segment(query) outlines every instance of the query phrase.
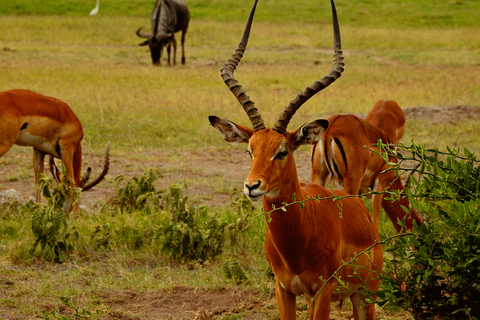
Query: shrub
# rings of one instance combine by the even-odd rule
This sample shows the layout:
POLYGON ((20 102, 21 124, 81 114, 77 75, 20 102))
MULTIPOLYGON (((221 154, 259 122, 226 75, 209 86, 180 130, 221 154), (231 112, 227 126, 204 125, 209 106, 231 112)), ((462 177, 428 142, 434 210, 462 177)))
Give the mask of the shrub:
POLYGON ((227 209, 225 213, 211 210, 208 206, 197 207, 189 204, 188 197, 183 196, 182 188, 176 185, 172 185, 164 195, 164 208, 170 214, 171 218, 169 222, 158 230, 158 239, 161 244, 161 250, 175 260, 179 262, 198 260, 202 261, 207 260, 211 260, 222 253, 228 240, 232 245, 236 245, 242 249, 246 249, 246 237, 242 235, 250 228, 249 216, 254 210, 253 206, 243 197, 234 201, 227 209))
POLYGON ((426 222, 420 226, 416 226, 414 232, 395 238, 394 242, 384 247, 392 256, 392 260, 384 265, 381 288, 378 293, 380 305, 388 303, 409 310, 416 319, 429 319, 437 317, 444 319, 480 319, 480 199, 479 194, 480 170, 476 156, 465 148, 463 156, 459 156, 459 150, 448 149, 446 153, 413 144, 403 149, 413 157, 398 155, 400 162, 411 160, 418 163, 414 170, 416 176, 411 181, 412 190, 407 191, 414 207, 426 215, 426 222))
POLYGON ((34 254, 38 246, 44 258, 50 261, 61 262, 65 262, 67 255, 74 250, 75 241, 79 236, 76 226, 70 228, 64 215, 69 212, 72 205, 72 197, 77 199, 80 192, 76 187, 69 187, 64 184, 54 182, 51 178, 41 177, 38 187, 42 189, 42 192, 47 201, 47 205, 43 206, 40 205, 34 208, 31 220, 32 229, 35 240, 30 253, 34 254))
POLYGON ((117 196, 113 201, 120 206, 122 212, 129 212, 135 210, 144 210, 151 213, 154 209, 158 209, 161 205, 161 195, 164 190, 157 191, 154 185, 160 174, 157 170, 151 169, 147 169, 142 177, 134 177, 129 180, 122 186, 121 186, 126 178, 122 175, 115 177, 116 184, 117 196))
POLYGON ((182 188, 176 185, 172 185, 165 197, 166 205, 166 210, 171 214, 171 220, 159 230, 159 237, 161 244, 161 250, 170 256, 175 260, 181 262, 196 260, 204 260, 211 259, 222 253, 223 248, 225 241, 225 228, 227 223, 219 218, 217 214, 213 213, 208 207, 204 206, 197 208, 188 204, 188 197, 183 196, 182 188))

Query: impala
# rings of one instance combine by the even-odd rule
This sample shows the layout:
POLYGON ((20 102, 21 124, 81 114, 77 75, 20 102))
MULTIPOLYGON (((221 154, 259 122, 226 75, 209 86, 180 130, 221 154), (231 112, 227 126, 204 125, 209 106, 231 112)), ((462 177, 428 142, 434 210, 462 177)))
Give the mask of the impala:
POLYGON ((217 129, 225 140, 231 143, 248 143, 247 151, 251 158, 251 169, 244 183, 244 192, 250 200, 255 201, 262 199, 264 211, 270 215, 271 220, 267 218, 267 227, 265 239, 265 250, 268 261, 276 279, 276 297, 281 319, 295 319, 295 303, 297 295, 305 295, 310 309, 310 319, 329 319, 330 303, 350 297, 353 307, 355 319, 374 319, 374 304, 368 304, 365 295, 359 291, 362 285, 375 292, 378 288, 379 280, 377 274, 383 266, 382 248, 379 242, 378 233, 367 210, 359 198, 348 198, 335 202, 331 197, 346 195, 343 191, 331 191, 319 185, 311 183, 304 184, 299 182, 293 153, 300 145, 316 143, 328 125, 327 120, 318 120, 305 124, 295 131, 286 131, 287 126, 295 111, 312 96, 334 82, 342 73, 344 64, 341 48, 340 33, 334 4, 331 0, 334 31, 335 60, 332 71, 296 96, 280 115, 273 128, 266 128, 258 110, 234 77, 234 72, 246 48, 257 1, 255 0, 240 42, 235 52, 221 69, 222 78, 243 107, 253 125, 253 129, 215 116, 209 116, 210 124, 217 129), (278 210, 285 202, 291 205, 278 210), (348 283, 343 287, 339 278, 348 283), (322 200, 311 200, 318 196, 322 200), (358 259, 351 260, 358 253, 358 259), (293 196, 297 202, 292 203, 293 196))
MULTIPOLYGON (((412 209, 407 213, 403 208, 409 208, 409 198, 403 197, 394 201, 385 199, 383 191, 387 190, 404 192, 404 186, 399 178, 384 159, 367 148, 374 148, 380 138, 383 143, 397 143, 403 135, 405 123, 404 113, 394 101, 378 101, 367 118, 378 126, 378 128, 365 120, 353 115, 334 115, 328 119, 330 125, 322 136, 322 140, 312 147, 312 181, 324 186, 330 182, 343 184, 343 190, 349 194, 356 195, 367 192, 370 188, 374 193, 372 199, 372 212, 375 225, 379 227, 380 214, 382 206, 397 231, 400 232, 412 229, 414 220, 418 224, 422 223, 422 219, 418 215, 416 211, 412 209), (404 219, 405 229, 398 221, 404 219)), ((389 156, 389 162, 396 163, 397 159, 389 156)))
MULTIPOLYGON (((75 114, 67 104, 57 99, 26 90, 17 89, 0 92, 0 159, 14 144, 33 147, 34 153, 33 161, 35 184, 39 181, 40 174, 44 173, 44 162, 45 154, 61 159, 66 171, 66 176, 70 185, 80 187, 84 192, 100 182, 107 175, 109 160, 109 150, 108 145, 105 155, 105 161, 103 170, 97 178, 86 185, 87 179, 81 177, 82 155, 81 141, 83 137, 82 125, 75 114)), ((40 190, 36 189, 36 201, 40 203, 40 190)), ((89 167, 87 175, 91 171, 89 167)))
POLYGON ((405 115, 403 111, 399 106, 398 103, 392 100, 378 100, 375 104, 371 111, 368 114, 365 119, 368 122, 377 128, 385 134, 391 143, 396 144, 400 141, 404 134, 405 130, 405 115))

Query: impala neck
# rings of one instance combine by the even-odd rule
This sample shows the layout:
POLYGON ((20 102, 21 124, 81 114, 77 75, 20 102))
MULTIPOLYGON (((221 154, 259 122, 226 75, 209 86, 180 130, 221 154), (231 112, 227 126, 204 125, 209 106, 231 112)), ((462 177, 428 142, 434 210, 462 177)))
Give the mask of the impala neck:
POLYGON ((308 245, 306 240, 309 236, 306 230, 311 229, 305 224, 308 224, 309 204, 309 200, 305 204, 305 208, 301 209, 299 204, 293 204, 286 207, 286 211, 277 208, 285 206, 284 203, 289 204, 293 202, 307 199, 307 195, 302 188, 298 178, 294 157, 290 155, 289 163, 285 169, 289 168, 288 172, 284 172, 281 176, 284 181, 282 181, 282 187, 277 197, 271 198, 264 196, 262 200, 265 213, 270 212, 270 214, 265 216, 267 221, 267 227, 272 237, 275 247, 279 248, 280 254, 293 265, 302 263, 301 255, 305 253, 304 247, 308 245), (271 211, 276 207, 276 211, 271 211))

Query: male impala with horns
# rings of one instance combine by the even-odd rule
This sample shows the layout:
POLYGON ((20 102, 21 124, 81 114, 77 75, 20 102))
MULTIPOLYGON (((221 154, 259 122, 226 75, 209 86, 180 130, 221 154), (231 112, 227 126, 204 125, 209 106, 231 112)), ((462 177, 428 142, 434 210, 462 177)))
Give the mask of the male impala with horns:
POLYGON ((286 106, 272 128, 267 128, 258 110, 234 77, 234 72, 246 48, 256 6, 256 0, 250 13, 243 35, 236 51, 221 69, 222 78, 243 107, 252 123, 254 129, 213 116, 209 117, 211 125, 218 130, 225 140, 232 143, 245 143, 251 159, 251 169, 244 183, 244 192, 253 202, 262 199, 264 211, 270 215, 271 221, 267 220, 265 243, 266 256, 276 279, 276 297, 281 319, 295 319, 295 301, 297 295, 305 295, 309 306, 310 319, 329 319, 330 303, 350 297, 355 319, 374 319, 374 304, 369 304, 364 293, 365 289, 374 292, 378 289, 379 279, 377 273, 381 271, 383 263, 383 255, 377 232, 369 213, 359 198, 345 198, 335 202, 331 197, 347 195, 341 191, 331 191, 317 184, 299 182, 293 152, 301 145, 316 143, 328 125, 327 120, 318 120, 305 124, 294 131, 287 131, 287 126, 295 111, 312 96, 334 82, 341 74, 344 68, 339 29, 334 2, 331 0, 333 19, 335 56, 333 68, 328 74, 308 87, 286 106), (292 203, 294 197, 297 202, 280 210, 284 203, 292 203), (341 285, 338 279, 342 279, 347 285, 341 285), (317 197, 321 200, 308 200, 317 197))

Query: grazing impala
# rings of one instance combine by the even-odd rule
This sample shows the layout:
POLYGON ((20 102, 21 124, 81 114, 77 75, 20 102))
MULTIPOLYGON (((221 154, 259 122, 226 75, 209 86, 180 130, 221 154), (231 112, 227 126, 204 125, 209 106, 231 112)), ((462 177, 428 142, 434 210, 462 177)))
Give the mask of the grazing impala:
MULTIPOLYGON (((370 123, 353 115, 334 115, 328 119, 330 125, 327 130, 323 133, 322 140, 312 147, 312 181, 324 186, 330 182, 342 184, 345 192, 354 195, 366 192, 370 189, 379 193, 372 196, 372 207, 373 219, 378 229, 382 206, 398 232, 405 231, 397 220, 404 220, 406 229, 411 231, 414 219, 419 225, 423 221, 412 208, 408 214, 403 208, 409 208, 409 200, 405 196, 395 201, 387 200, 382 192, 386 190, 403 192, 405 190, 400 179, 382 158, 364 147, 373 148, 380 138, 383 143, 397 143, 404 134, 405 120, 403 112, 394 101, 378 101, 367 118, 379 127, 376 127, 370 123)), ((397 162, 396 157, 390 157, 389 162, 397 162)))
POLYGON ((374 304, 369 304, 359 289, 363 285, 373 292, 378 289, 379 280, 377 274, 381 270, 383 262, 382 250, 376 229, 367 210, 359 198, 345 198, 336 202, 332 199, 308 200, 317 196, 324 198, 347 195, 340 191, 332 191, 312 183, 304 184, 299 182, 293 153, 300 145, 316 143, 328 125, 327 120, 318 120, 304 125, 295 131, 286 131, 287 126, 295 111, 312 96, 332 83, 341 75, 344 65, 337 17, 333 0, 331 1, 334 27, 335 59, 331 72, 297 95, 280 115, 273 128, 266 128, 259 112, 235 78, 234 72, 246 48, 257 1, 255 0, 242 37, 237 49, 221 70, 222 78, 245 110, 253 125, 253 129, 213 116, 208 117, 211 125, 218 130, 225 140, 232 143, 248 143, 247 151, 251 158, 251 169, 244 183, 244 192, 252 202, 262 199, 264 211, 270 214, 271 221, 267 220, 267 229, 265 239, 265 249, 268 262, 276 277, 276 296, 281 319, 295 319, 295 301, 297 295, 305 295, 310 309, 310 319, 329 319, 330 303, 350 297, 353 307, 355 319, 374 319, 374 304), (292 203, 293 196, 298 201, 306 201, 302 204, 296 203, 280 210, 284 203, 292 203), (345 287, 340 284, 339 278, 348 283, 345 287), (360 254, 356 260, 351 260, 356 254, 360 254))
POLYGON ((388 138, 391 143, 396 144, 400 141, 404 134, 405 130, 405 115, 403 111, 395 101, 391 100, 378 100, 372 109, 366 117, 366 121, 370 123, 384 133, 388 138))
MULTIPOLYGON (((33 147, 34 153, 33 161, 35 180, 36 185, 42 172, 44 172, 44 159, 47 154, 62 160, 66 170, 66 175, 70 184, 81 188, 84 192, 99 183, 106 176, 108 169, 108 146, 105 155, 105 164, 102 172, 96 179, 88 184, 86 180, 81 177, 82 155, 81 141, 83 137, 82 125, 70 107, 65 103, 57 99, 26 90, 16 89, 0 93, 0 158, 15 144, 33 147)), ((36 201, 40 202, 40 191, 36 189, 36 201)))

